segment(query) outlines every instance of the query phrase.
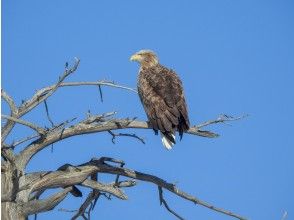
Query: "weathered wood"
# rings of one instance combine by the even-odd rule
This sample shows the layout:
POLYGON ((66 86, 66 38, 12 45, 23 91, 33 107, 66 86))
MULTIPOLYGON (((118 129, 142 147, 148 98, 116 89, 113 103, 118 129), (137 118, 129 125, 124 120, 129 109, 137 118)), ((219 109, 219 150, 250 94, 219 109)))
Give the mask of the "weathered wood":
POLYGON ((19 174, 20 174, 16 168, 16 167, 6 162, 3 166, 5 167, 5 170, 1 172, 1 189, 2 193, 1 200, 1 219, 6 220, 25 220, 27 216, 22 213, 22 207, 18 205, 21 203, 17 202, 16 201, 17 194, 19 187, 19 174))

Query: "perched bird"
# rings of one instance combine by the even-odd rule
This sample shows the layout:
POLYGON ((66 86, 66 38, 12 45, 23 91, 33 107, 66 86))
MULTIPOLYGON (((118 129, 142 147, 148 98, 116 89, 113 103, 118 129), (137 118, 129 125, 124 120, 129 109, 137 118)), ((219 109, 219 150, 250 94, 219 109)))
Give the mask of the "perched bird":
POLYGON ((137 86, 140 99, 148 118, 148 122, 156 134, 160 131, 163 145, 170 150, 175 143, 175 131, 179 132, 180 139, 182 139, 183 133, 188 130, 190 125, 188 115, 186 102, 185 100, 182 82, 174 71, 163 66, 159 62, 158 58, 154 52, 150 50, 142 50, 131 56, 130 60, 139 62, 140 66, 137 86))

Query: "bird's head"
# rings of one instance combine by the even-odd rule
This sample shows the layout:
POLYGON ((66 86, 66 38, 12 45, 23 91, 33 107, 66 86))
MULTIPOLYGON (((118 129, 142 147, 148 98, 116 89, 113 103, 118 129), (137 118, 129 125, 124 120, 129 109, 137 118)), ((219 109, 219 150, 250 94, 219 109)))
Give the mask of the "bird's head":
POLYGON ((136 61, 140 63, 142 67, 151 67, 157 65, 159 61, 156 55, 153 51, 149 50, 140 50, 140 51, 131 56, 130 61, 136 61))

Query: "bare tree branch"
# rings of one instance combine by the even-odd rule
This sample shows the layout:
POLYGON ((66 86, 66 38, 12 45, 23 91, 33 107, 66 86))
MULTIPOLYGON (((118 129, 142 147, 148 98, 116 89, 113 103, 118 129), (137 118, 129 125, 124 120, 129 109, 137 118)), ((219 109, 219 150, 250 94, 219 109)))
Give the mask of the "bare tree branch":
POLYGON ((42 89, 36 92, 34 96, 29 100, 23 103, 19 110, 20 111, 19 115, 23 115, 29 112, 30 111, 45 100, 49 97, 60 87, 62 83, 68 76, 76 71, 79 65, 80 61, 78 58, 75 58, 75 62, 71 68, 66 68, 64 72, 60 78, 59 78, 58 82, 51 87, 50 90, 42 89))
MULTIPOLYGON (((62 82, 71 74, 75 72, 79 66, 80 60, 76 58, 74 64, 70 69, 66 68, 62 76, 61 76, 56 84, 52 86, 52 87, 49 91, 45 92, 41 90, 37 91, 35 95, 29 100, 25 102, 17 109, 16 114, 12 115, 15 118, 19 118, 21 117, 30 111, 53 94, 59 87, 62 82)), ((10 132, 13 127, 14 127, 15 123, 13 120, 11 123, 7 123, 2 130, 2 134, 1 143, 5 143, 4 142, 7 136, 10 132)))
MULTIPOLYGON (((72 219, 76 219, 80 216, 82 216, 86 214, 88 214, 88 218, 85 218, 85 215, 84 218, 86 219, 90 219, 90 214, 93 209, 94 209, 95 205, 96 202, 101 195, 105 195, 99 190, 92 190, 94 191, 90 192, 86 199, 80 207, 79 210, 72 210, 60 209, 60 211, 73 212, 77 212, 72 218, 72 219), (87 210, 88 208, 88 212, 87 210)), ((119 183, 117 186, 115 182, 111 184, 107 184, 107 186, 116 189, 119 187, 130 187, 135 185, 136 184, 135 181, 131 180, 129 180, 120 182, 119 183)), ((90 187, 94 189, 97 187, 92 187, 92 186, 90 187)), ((96 181, 90 180, 94 182, 96 181)))
POLYGON ((224 115, 220 115, 216 120, 210 120, 203 123, 199 125, 193 127, 195 127, 199 129, 203 127, 205 127, 212 124, 223 123, 227 123, 225 122, 240 120, 246 117, 248 117, 248 115, 246 114, 238 117, 234 117, 223 114, 224 115))
POLYGON ((119 174, 128 177, 141 180, 144 181, 153 183, 156 185, 166 189, 175 194, 187 200, 191 201, 196 204, 206 207, 210 209, 236 218, 242 220, 247 219, 234 213, 214 206, 197 198, 190 195, 182 191, 173 184, 169 183, 162 179, 158 177, 152 175, 146 174, 136 171, 131 170, 124 168, 118 167, 114 167, 110 165, 104 163, 104 165, 99 166, 100 172, 106 173, 119 174))
POLYGON ((48 211, 54 209, 67 195, 72 189, 72 187, 68 187, 63 190, 46 199, 42 200, 33 200, 26 203, 24 205, 22 210, 25 215, 29 215, 42 212, 48 211))
POLYGON ((98 85, 99 92, 100 96, 100 101, 103 102, 103 95, 101 85, 98 85))
MULTIPOLYGON (((137 93, 137 91, 136 89, 125 86, 119 85, 115 83, 110 81, 101 80, 99 81, 93 82, 89 82, 83 81, 85 82, 65 82, 60 84, 60 87, 77 86, 107 86, 117 88, 128 90, 133 92, 137 93)), ((44 88, 44 91, 51 90, 52 85, 48 87, 44 88)))
MULTIPOLYGON (((63 139, 73 136, 92 133, 103 132, 111 130, 123 129, 127 128, 148 129, 152 128, 146 122, 127 119, 119 119, 105 120, 104 116, 98 115, 100 116, 93 116, 77 124, 63 130, 59 132, 49 132, 41 139, 37 140, 21 152, 19 158, 22 164, 26 165, 31 158, 38 152, 47 146, 63 139)), ((212 138, 214 137, 218 137, 218 134, 213 133, 208 131, 203 131, 198 129, 198 126, 194 126, 189 129, 187 133, 199 136, 212 138)))
POLYGON ((220 213, 234 217, 241 220, 245 220, 245 218, 234 213, 214 206, 182 191, 173 184, 169 183, 162 179, 158 177, 125 168, 113 166, 106 163, 105 157, 100 159, 92 159, 91 161, 75 167, 76 168, 69 171, 56 171, 52 172, 35 182, 32 186, 32 191, 41 190, 45 188, 52 188, 61 187, 65 185, 69 186, 81 183, 89 176, 95 173, 103 173, 119 175, 152 183, 171 192, 176 195, 182 198, 220 213))
POLYGON ((49 111, 48 105, 46 100, 44 100, 45 109, 47 117, 52 127, 54 127, 54 124, 50 116, 49 111))
POLYGON ((3 118, 14 122, 17 123, 21 124, 30 128, 34 130, 41 135, 45 135, 46 131, 46 130, 41 127, 37 126, 34 124, 30 122, 20 119, 16 118, 6 115, 1 115, 1 118, 3 118))
POLYGON ((17 114, 18 110, 17 106, 16 106, 14 101, 11 96, 8 95, 4 90, 5 89, 1 89, 1 97, 6 101, 9 106, 11 111, 11 115, 13 115, 17 114))
POLYGON ((62 87, 83 86, 106 86, 123 89, 138 93, 136 89, 135 89, 124 86, 119 85, 112 82, 103 80, 95 82, 63 82, 64 79, 70 74, 74 72, 77 68, 79 64, 79 60, 77 60, 72 69, 66 71, 56 84, 43 88, 39 90, 34 94, 32 98, 22 104, 21 108, 20 106, 21 111, 21 115, 22 115, 28 112, 39 104, 45 100, 55 92, 58 88, 62 87))
MULTIPOLYGON (((1 90, 1 96, 8 104, 10 108, 11 112, 11 117, 15 117, 18 113, 18 109, 16 105, 15 104, 14 100, 2 89, 1 90)), ((13 127, 14 123, 15 122, 10 121, 6 121, 8 122, 2 127, 1 134, 1 141, 2 145, 5 139, 9 133, 10 129, 13 127)))
POLYGON ((138 140, 142 143, 145 144, 145 143, 144 139, 140 137, 135 134, 121 133, 115 133, 110 130, 108 131, 109 133, 112 137, 112 143, 115 144, 115 138, 119 136, 125 136, 134 138, 138 140))
POLYGON ((185 219, 183 218, 174 211, 171 209, 170 208, 167 203, 163 196, 163 192, 162 187, 160 187, 158 186, 159 195, 160 205, 164 204, 165 208, 171 213, 177 217, 178 219, 183 220, 185 219))
POLYGON ((78 211, 76 210, 71 210, 63 208, 59 208, 61 209, 57 209, 59 210, 57 211, 66 212, 72 213, 78 211))
POLYGON ((127 200, 127 195, 123 193, 124 192, 117 187, 114 187, 114 184, 103 184, 97 181, 98 182, 91 180, 87 179, 81 183, 81 185, 87 187, 98 190, 98 191, 110 193, 111 194, 118 198, 123 200, 127 200))
POLYGON ((17 146, 27 141, 31 140, 40 136, 39 134, 34 134, 32 135, 19 140, 15 141, 11 144, 6 147, 2 147, 5 148, 9 148, 13 149, 17 146))
POLYGON ((71 218, 71 220, 75 220, 76 219, 80 216, 87 220, 90 220, 90 214, 92 210, 92 206, 91 208, 92 202, 93 200, 97 200, 100 196, 102 194, 98 191, 93 191, 91 192, 90 192, 87 198, 84 202, 80 207, 76 214, 71 218), (89 214, 88 215, 88 219, 86 216, 85 218, 85 213, 89 214), (89 210, 86 212, 86 209, 90 206, 89 210))

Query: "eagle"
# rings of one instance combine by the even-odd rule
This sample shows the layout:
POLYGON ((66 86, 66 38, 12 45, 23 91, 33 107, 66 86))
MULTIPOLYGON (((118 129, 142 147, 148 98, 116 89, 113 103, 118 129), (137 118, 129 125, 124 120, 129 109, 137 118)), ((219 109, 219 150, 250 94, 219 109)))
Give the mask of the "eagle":
POLYGON ((160 132, 163 145, 169 150, 171 149, 176 142, 175 139, 175 132, 178 131, 181 140, 184 132, 188 130, 190 125, 182 83, 176 72, 160 64, 157 55, 151 50, 141 50, 130 57, 130 61, 137 61, 140 65, 137 86, 140 99, 147 116, 149 126, 152 127, 156 135, 160 132))

